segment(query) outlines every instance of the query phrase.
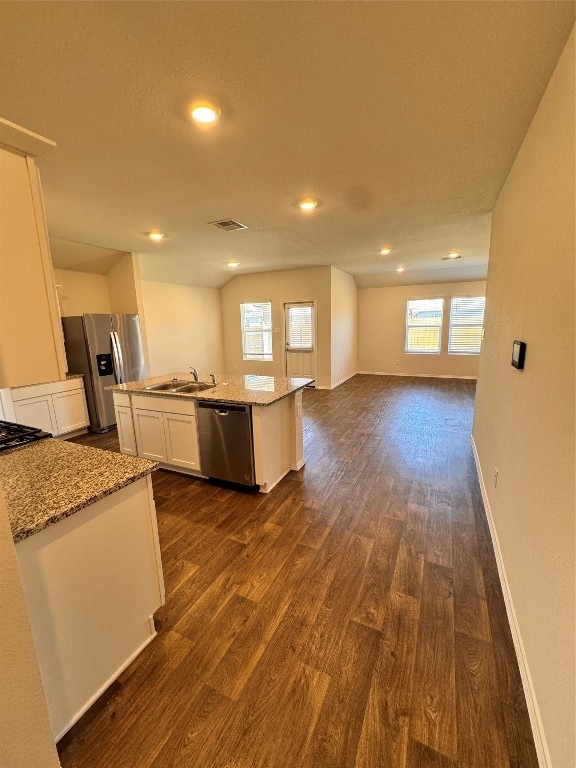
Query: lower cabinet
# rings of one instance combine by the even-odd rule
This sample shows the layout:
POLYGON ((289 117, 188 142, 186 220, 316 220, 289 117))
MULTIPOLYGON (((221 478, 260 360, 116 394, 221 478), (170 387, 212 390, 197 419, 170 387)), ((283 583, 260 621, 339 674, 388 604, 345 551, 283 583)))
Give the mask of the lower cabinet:
POLYGON ((130 406, 115 405, 117 428, 121 453, 129 455, 137 456, 137 448, 133 422, 132 410, 130 406))
POLYGON ((193 400, 144 396, 131 396, 131 406, 125 405, 129 397, 123 393, 119 396, 115 392, 115 407, 121 452, 139 456, 158 462, 167 467, 199 473, 200 467, 195 404, 193 400))
POLYGON ((89 422, 83 383, 83 379, 70 379, 65 381, 15 388, 10 391, 14 411, 15 421, 20 424, 38 428, 57 436, 63 435, 87 428, 89 422))

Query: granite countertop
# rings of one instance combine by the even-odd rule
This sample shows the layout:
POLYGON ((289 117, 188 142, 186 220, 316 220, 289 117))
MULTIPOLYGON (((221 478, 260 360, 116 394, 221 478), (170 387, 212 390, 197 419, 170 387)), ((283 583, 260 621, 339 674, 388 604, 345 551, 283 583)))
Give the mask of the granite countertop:
POLYGON ((46 439, 0 454, 0 483, 5 495, 14 541, 18 542, 128 485, 152 472, 158 466, 155 462, 54 439, 46 439))
MULTIPOLYGON (((164 391, 148 391, 144 387, 169 381, 174 378, 193 382, 193 378, 190 373, 174 372, 162 376, 154 377, 141 381, 130 382, 109 387, 112 391, 157 397, 173 397, 183 399, 189 399, 224 402, 234 404, 267 406, 303 388, 315 380, 308 378, 283 378, 267 376, 227 374, 216 374, 217 386, 197 393, 183 393, 164 391)), ((200 380, 210 380, 208 376, 200 380)))

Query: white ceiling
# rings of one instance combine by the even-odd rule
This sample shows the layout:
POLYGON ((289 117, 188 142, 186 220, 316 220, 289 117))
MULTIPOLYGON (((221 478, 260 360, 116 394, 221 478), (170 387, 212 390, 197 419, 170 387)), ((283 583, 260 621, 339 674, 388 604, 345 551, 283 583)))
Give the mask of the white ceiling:
POLYGON ((237 258, 242 272, 331 264, 354 274, 360 287, 483 278, 486 273, 491 211, 574 22, 573 2, 357 2, 0 2, 1 115, 56 141, 59 147, 40 159, 48 222, 57 266, 102 272, 82 248, 77 264, 69 241, 100 246, 110 258, 110 250, 142 253, 143 278, 219 287, 231 277, 225 261, 237 258), (218 124, 202 131, 188 121, 186 107, 195 98, 207 98, 219 104, 223 114, 218 124), (206 223, 229 216, 249 226, 246 231, 222 232, 206 223), (323 202, 313 214, 304 215, 293 201, 310 194, 323 202), (168 235, 159 245, 148 241, 143 233, 157 227, 168 235), (463 260, 447 264, 439 259, 453 248, 463 252, 463 260), (379 256, 379 247, 391 244, 391 256, 379 256), (399 263, 407 268, 401 275, 394 270, 399 263))

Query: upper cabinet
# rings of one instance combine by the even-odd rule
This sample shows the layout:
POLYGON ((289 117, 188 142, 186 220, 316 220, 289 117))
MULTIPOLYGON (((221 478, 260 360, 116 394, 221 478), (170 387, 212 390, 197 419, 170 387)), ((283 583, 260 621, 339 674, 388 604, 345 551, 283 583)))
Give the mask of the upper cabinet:
POLYGON ((35 157, 43 151, 55 146, 52 142, 0 118, 0 389, 65 379, 66 363, 39 178, 35 157))

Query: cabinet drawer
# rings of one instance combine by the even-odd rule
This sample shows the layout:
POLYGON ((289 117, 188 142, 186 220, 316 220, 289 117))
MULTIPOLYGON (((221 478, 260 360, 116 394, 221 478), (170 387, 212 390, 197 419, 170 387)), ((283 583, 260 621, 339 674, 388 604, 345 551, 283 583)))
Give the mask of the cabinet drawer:
POLYGON ((195 416, 196 412, 196 405, 195 400, 191 398, 163 397, 140 395, 132 395, 132 408, 137 409, 148 410, 158 412, 172 413, 186 415, 195 416))

